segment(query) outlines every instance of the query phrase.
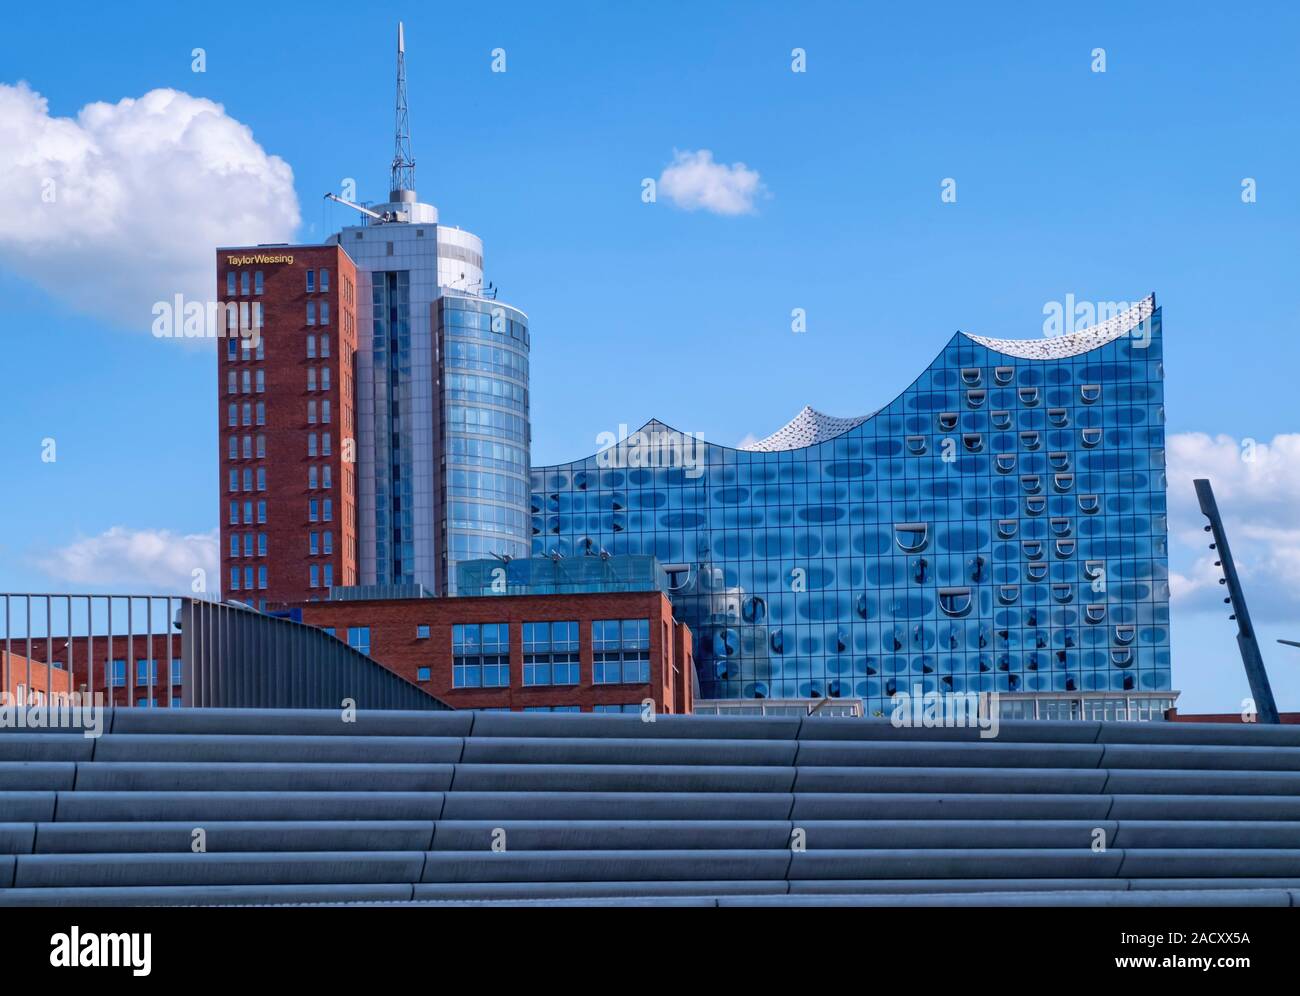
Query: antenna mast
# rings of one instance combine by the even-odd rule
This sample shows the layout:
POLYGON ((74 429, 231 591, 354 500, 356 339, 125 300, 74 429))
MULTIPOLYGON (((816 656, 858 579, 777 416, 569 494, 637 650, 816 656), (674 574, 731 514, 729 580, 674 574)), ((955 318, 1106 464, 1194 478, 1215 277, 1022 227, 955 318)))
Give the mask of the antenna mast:
POLYGON ((395 153, 391 169, 390 198, 391 202, 414 201, 414 176, 415 162, 412 155, 408 111, 406 77, 404 55, 404 26, 399 20, 397 44, 397 77, 395 123, 395 153))

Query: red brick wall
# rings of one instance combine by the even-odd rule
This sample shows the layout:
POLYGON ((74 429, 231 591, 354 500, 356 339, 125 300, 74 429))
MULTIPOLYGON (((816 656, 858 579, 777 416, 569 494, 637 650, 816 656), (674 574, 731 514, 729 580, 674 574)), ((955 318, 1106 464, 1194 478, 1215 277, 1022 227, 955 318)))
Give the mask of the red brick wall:
POLYGON ((254 604, 325 597, 324 566, 332 566, 334 586, 357 583, 355 455, 345 460, 355 434, 356 271, 352 261, 339 246, 321 245, 217 250, 216 263, 218 295, 226 301, 226 272, 235 271, 237 292, 242 271, 263 272, 264 293, 237 294, 231 301, 260 303, 263 317, 264 360, 258 361, 254 350, 238 349, 236 361, 228 361, 226 343, 220 342, 217 383, 219 428, 221 575, 217 587, 227 596, 254 604), (236 405, 265 403, 265 425, 228 427, 228 404, 236 405), (266 469, 266 491, 229 492, 229 470, 245 471, 266 469), (243 459, 242 436, 266 436, 266 458, 243 459), (308 533, 332 532, 333 554, 309 554, 308 533), (267 522, 243 525, 243 502, 267 502, 267 522), (307 358, 307 335, 330 337, 329 358, 307 358), (331 467, 331 488, 309 489, 308 466, 331 467), (243 588, 243 567, 253 567, 255 585, 259 566, 267 567, 267 588, 247 591, 243 588), (332 503, 331 521, 310 523, 308 512, 311 498, 332 503), (264 370, 265 392, 242 392, 242 372, 264 370), (328 269, 329 291, 306 292, 306 273, 328 269), (234 263, 235 257, 261 254, 292 256, 293 263, 234 263), (242 557, 242 536, 250 532, 254 538, 254 557, 242 557), (241 557, 230 557, 230 534, 241 536, 241 557), (321 587, 313 591, 310 586, 309 565, 318 565, 321 587), (320 456, 320 439, 327 431, 331 438, 331 456, 320 456), (306 325, 307 301, 316 302, 317 324, 306 325), (241 523, 230 525, 229 502, 238 501, 241 523), (256 534, 267 534, 267 554, 257 557, 256 534), (230 568, 241 568, 240 590, 230 588, 230 568), (330 324, 319 325, 320 303, 329 303, 330 324), (308 457, 308 434, 318 435, 317 457, 308 457), (229 459, 229 437, 239 436, 238 459, 229 459), (307 368, 317 370, 317 390, 308 391, 307 368), (321 402, 330 401, 330 423, 320 423, 321 402), (228 394, 228 371, 237 372, 237 394, 228 394), (330 368, 330 390, 321 390, 320 370, 330 368), (317 423, 308 423, 308 401, 316 404, 317 423))
MULTIPOLYGON (((141 698, 148 698, 148 680, 136 686, 137 660, 150 659, 150 652, 157 665, 157 675, 153 691, 158 707, 168 707, 172 696, 181 697, 181 684, 173 685, 169 661, 175 661, 179 675, 182 650, 181 634, 153 634, 151 644, 149 635, 137 633, 132 637, 117 635, 111 638, 101 636, 92 638, 89 652, 85 636, 71 639, 71 666, 69 670, 69 648, 64 646, 66 637, 54 640, 52 659, 64 667, 55 670, 55 676, 61 675, 72 691, 89 691, 87 657, 93 660, 94 690, 105 695, 105 701, 117 705, 136 705, 141 698), (126 660, 125 685, 112 687, 110 698, 108 684, 109 662, 115 659, 126 660)), ((38 639, 32 645, 32 660, 44 661, 48 653, 44 639, 38 639)), ((26 652, 25 640, 21 647, 26 652)))
POLYGON ((501 708, 520 710, 527 706, 580 706, 584 712, 599 704, 631 704, 653 699, 656 712, 678 712, 690 709, 690 676, 681 672, 683 654, 690 659, 690 631, 673 619, 669 601, 660 591, 573 595, 503 596, 320 602, 301 603, 304 623, 334 629, 337 637, 346 641, 348 626, 370 627, 370 657, 458 709, 501 708), (592 620, 646 618, 650 620, 650 682, 646 684, 592 684, 592 620), (510 687, 491 689, 461 689, 453 687, 452 626, 467 623, 509 623, 510 687), (523 686, 522 622, 578 621, 580 634, 580 683, 576 686, 523 686), (429 625, 430 638, 417 639, 417 625, 429 625), (419 681, 418 668, 430 667, 431 680, 419 681))
POLYGON ((0 691, 6 692, 6 702, 33 702, 32 693, 39 693, 42 701, 52 693, 56 696, 65 695, 70 691, 69 674, 56 668, 52 669, 38 659, 34 647, 31 659, 16 652, 0 650, 0 691), (19 696, 19 686, 23 688, 23 695, 19 696))

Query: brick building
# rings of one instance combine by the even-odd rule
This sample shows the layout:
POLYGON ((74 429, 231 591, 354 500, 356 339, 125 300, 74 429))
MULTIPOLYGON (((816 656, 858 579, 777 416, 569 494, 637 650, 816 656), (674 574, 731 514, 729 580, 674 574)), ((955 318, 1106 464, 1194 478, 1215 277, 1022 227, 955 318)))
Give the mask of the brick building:
POLYGON ((226 308, 227 335, 220 348, 218 369, 220 458, 221 588, 226 596, 260 607, 268 602, 322 598, 331 586, 357 583, 355 443, 356 270, 349 256, 337 245, 219 248, 216 258, 217 287, 226 308))
POLYGON ((646 698, 654 701, 656 713, 690 713, 693 700, 693 649, 689 629, 674 619, 668 599, 660 590, 616 593, 317 601, 296 603, 305 624, 321 627, 457 709, 559 710, 564 711, 640 711, 646 698))
MULTIPOLYGON (((50 644, 43 638, 34 639, 30 652, 32 663, 32 690, 45 691, 45 662, 48 658, 56 664, 50 676, 55 692, 85 692, 91 690, 87 664, 89 660, 93 669, 93 690, 103 694, 106 704, 166 707, 180 705, 182 696, 182 638, 180 634, 138 633, 91 637, 88 648, 86 636, 61 637, 50 644), (37 684, 39 667, 42 684, 37 684)), ((14 642, 13 663, 7 670, 12 673, 14 682, 21 683, 25 681, 25 659, 17 651, 27 652, 26 640, 14 642)))
POLYGON ((45 703, 49 697, 57 698, 66 696, 71 689, 68 672, 51 667, 36 658, 35 651, 30 658, 12 651, 0 650, 0 691, 4 696, 2 704, 17 704, 38 705, 45 703))

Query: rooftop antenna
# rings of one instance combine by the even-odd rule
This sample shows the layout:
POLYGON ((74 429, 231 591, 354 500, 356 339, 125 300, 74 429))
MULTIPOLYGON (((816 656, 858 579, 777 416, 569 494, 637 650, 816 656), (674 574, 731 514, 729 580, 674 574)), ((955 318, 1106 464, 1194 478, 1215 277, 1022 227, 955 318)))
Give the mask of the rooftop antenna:
POLYGON ((407 100, 407 91, 404 52, 404 25, 399 20, 397 42, 397 75, 395 121, 395 152, 391 170, 390 191, 390 202, 415 201, 415 162, 412 155, 407 100))

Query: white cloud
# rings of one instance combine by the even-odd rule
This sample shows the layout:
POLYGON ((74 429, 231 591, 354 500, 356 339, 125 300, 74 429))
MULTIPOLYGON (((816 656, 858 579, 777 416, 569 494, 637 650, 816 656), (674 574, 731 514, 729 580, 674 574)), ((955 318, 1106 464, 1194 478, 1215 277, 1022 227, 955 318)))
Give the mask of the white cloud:
POLYGON ((739 162, 728 165, 715 162, 711 150, 687 151, 675 150, 673 162, 663 170, 657 182, 657 189, 677 206, 687 210, 703 209, 717 214, 732 215, 753 213, 755 199, 767 193, 758 173, 739 162))
POLYGON ((736 444, 735 448, 740 449, 745 449, 760 441, 761 437, 751 432, 741 438, 736 444))
POLYGON ((176 293, 204 302, 214 295, 215 247, 291 240, 300 218, 290 166, 261 149, 247 126, 228 116, 220 104, 171 89, 156 89, 137 99, 88 104, 73 118, 51 117, 46 99, 21 82, 15 86, 0 83, 0 175, 5 181, 0 203, 0 264, 83 312, 99 315, 132 329, 149 330, 154 301, 171 301, 176 293))
POLYGON ((1294 620, 1300 616, 1300 434, 1279 434, 1270 441, 1238 440, 1223 434, 1186 433, 1170 436, 1167 441, 1171 552, 1170 594, 1175 604, 1191 610, 1224 610, 1220 569, 1213 564, 1218 555, 1208 550, 1209 538, 1195 496, 1193 479, 1206 477, 1212 484, 1253 618, 1294 620))
POLYGON ((97 536, 80 538, 63 547, 36 558, 37 565, 49 576, 65 583, 112 587, 123 592, 136 591, 148 594, 192 593, 193 570, 200 569, 206 573, 206 588, 214 593, 220 586, 218 555, 219 533, 215 529, 207 533, 182 535, 166 530, 132 530, 116 526, 97 536))

